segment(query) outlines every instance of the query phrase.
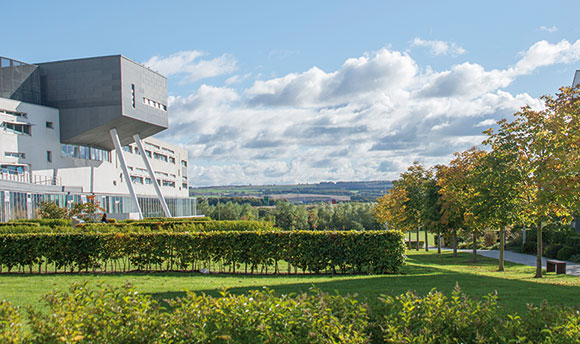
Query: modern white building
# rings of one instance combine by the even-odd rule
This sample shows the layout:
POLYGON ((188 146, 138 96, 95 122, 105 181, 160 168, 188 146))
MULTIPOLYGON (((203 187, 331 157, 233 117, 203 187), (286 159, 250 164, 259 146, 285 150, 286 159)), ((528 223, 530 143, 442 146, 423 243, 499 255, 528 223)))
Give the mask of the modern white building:
POLYGON ((95 199, 112 218, 133 218, 157 216, 196 216, 196 200, 188 197, 187 151, 150 136, 167 128, 168 123, 166 81, 165 77, 120 55, 45 63, 32 65, 0 57, 0 220, 36 217, 38 203, 43 200, 52 200, 63 206, 95 199))

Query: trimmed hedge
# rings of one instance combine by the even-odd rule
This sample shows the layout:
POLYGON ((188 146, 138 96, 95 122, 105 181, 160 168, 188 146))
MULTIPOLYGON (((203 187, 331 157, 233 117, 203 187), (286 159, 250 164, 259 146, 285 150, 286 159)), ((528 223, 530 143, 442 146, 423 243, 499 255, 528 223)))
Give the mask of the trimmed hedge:
POLYGON ((169 310, 149 295, 140 294, 129 286, 115 288, 103 286, 89 287, 85 284, 72 284, 67 291, 52 292, 45 297, 46 309, 39 311, 31 308, 26 313, 6 301, 0 302, 0 338, 3 343, 251 343, 498 343, 518 343, 567 344, 580 342, 580 311, 565 307, 529 306, 526 314, 508 313, 498 304, 496 295, 490 294, 475 302, 458 290, 448 297, 434 290, 422 298, 410 292, 399 296, 382 296, 378 303, 362 304, 353 297, 327 294, 318 290, 296 295, 275 295, 271 290, 251 291, 246 295, 233 295, 225 291, 217 298, 188 292, 185 297, 168 301, 169 310))
POLYGON ((278 262, 285 261, 296 268, 315 273, 326 271, 346 273, 397 273, 405 261, 403 235, 400 231, 212 231, 187 233, 167 232, 137 233, 63 233, 9 234, 0 236, 0 272, 11 272, 14 268, 31 273, 52 271, 123 271, 134 270, 151 271, 196 270, 202 269, 224 271, 224 266, 228 267, 228 272, 240 272, 242 265, 246 273, 274 266, 274 273, 278 272, 278 262))
POLYGON ((175 232, 194 232, 217 231, 272 231, 276 230, 272 223, 260 221, 208 221, 190 222, 168 221, 170 222, 116 223, 90 223, 80 224, 73 228, 70 224, 66 226, 55 226, 41 225, 38 223, 10 222, 6 223, 0 223, 0 234, 37 233, 145 233, 166 231, 175 232))

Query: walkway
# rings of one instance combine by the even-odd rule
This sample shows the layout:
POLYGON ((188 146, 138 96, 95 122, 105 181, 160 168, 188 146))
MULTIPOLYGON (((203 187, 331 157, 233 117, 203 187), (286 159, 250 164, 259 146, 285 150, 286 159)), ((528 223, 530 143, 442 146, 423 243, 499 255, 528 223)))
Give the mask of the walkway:
MULTIPOLYGON (((536 255, 523 254, 510 251, 506 250, 504 253, 504 260, 507 261, 519 264, 531 266, 536 266, 536 255)), ((580 264, 566 261, 566 273, 569 275, 580 276, 580 264)), ((476 252, 480 255, 491 258, 499 259, 499 250, 479 250, 476 252)), ((542 265, 545 269, 546 265, 546 261, 549 258, 542 257, 542 265)), ((467 252, 472 252, 472 250, 461 250, 467 252)))

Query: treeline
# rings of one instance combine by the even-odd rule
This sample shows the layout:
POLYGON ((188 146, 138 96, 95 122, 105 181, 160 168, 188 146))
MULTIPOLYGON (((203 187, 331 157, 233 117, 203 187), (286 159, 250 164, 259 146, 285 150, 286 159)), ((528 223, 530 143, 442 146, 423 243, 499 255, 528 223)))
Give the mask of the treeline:
MULTIPOLYGON (((463 152, 455 153, 455 158, 447 165, 437 165, 429 169, 416 162, 404 172, 387 195, 379 199, 375 214, 381 223, 387 223, 390 228, 412 231, 422 228, 441 234, 446 234, 456 249, 458 236, 461 232, 470 234, 475 261, 478 240, 484 233, 492 231, 498 234, 500 254, 499 270, 503 272, 503 259, 505 235, 511 228, 534 227, 536 236, 535 240, 537 256, 536 277, 542 277, 543 230, 547 227, 569 227, 572 216, 580 211, 580 104, 578 100, 580 89, 564 88, 555 97, 543 96, 544 106, 542 110, 534 110, 527 106, 516 113, 513 121, 500 120, 497 130, 490 129, 483 132, 487 137, 482 143, 484 149, 475 147, 463 152)), ((569 257, 575 249, 580 253, 580 247, 571 246, 564 253, 569 257)))
POLYGON ((525 314, 509 313, 498 304, 496 295, 489 294, 477 302, 456 290, 450 298, 434 290, 422 298, 410 292, 399 296, 383 296, 373 302, 363 303, 349 296, 333 295, 317 290, 307 293, 279 296, 270 290, 250 292, 246 295, 235 295, 224 291, 218 298, 189 292, 183 297, 167 301, 166 307, 150 295, 141 294, 130 287, 90 286, 83 284, 72 284, 68 290, 52 292, 44 298, 44 309, 29 308, 26 312, 6 301, 0 302, 0 342, 20 344, 29 343, 269 343, 524 343, 537 343, 564 344, 580 342, 580 317, 577 310, 564 307, 542 306, 530 306, 525 314))
POLYGON ((205 200, 198 203, 198 213, 202 214, 217 220, 259 220, 274 223, 276 227, 285 230, 382 230, 385 226, 378 222, 373 213, 374 204, 366 203, 340 203, 335 205, 323 203, 312 206, 296 205, 289 202, 277 202, 275 208, 261 207, 254 207, 247 203, 241 204, 231 201, 214 205, 205 200))

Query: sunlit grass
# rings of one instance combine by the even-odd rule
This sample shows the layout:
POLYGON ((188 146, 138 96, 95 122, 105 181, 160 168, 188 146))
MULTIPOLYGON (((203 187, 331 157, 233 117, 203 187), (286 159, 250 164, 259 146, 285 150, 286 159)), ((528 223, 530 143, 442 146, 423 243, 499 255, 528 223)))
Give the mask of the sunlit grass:
POLYGON ((457 283, 467 295, 478 297, 496 291, 502 304, 511 309, 521 311, 525 309, 527 303, 538 304, 545 299, 551 303, 580 306, 580 278, 572 276, 548 274, 542 279, 532 278, 536 268, 532 267, 506 263, 506 272, 497 272, 497 260, 481 257, 477 263, 471 263, 471 253, 461 253, 455 259, 450 251, 439 255, 434 250, 428 251, 408 251, 407 263, 399 275, 250 275, 183 273, 80 274, 16 275, 0 275, 0 299, 7 299, 19 305, 29 305, 38 306, 42 296, 51 290, 66 288, 71 282, 85 282, 92 285, 100 283, 115 285, 130 283, 140 292, 152 294, 159 299, 171 298, 184 295, 185 289, 217 296, 220 289, 228 288, 232 293, 242 293, 252 289, 265 287, 274 289, 277 293, 288 293, 306 291, 315 286, 321 290, 343 294, 357 294, 359 298, 373 303, 380 294, 398 295, 412 289, 423 295, 434 288, 449 294, 457 283))

